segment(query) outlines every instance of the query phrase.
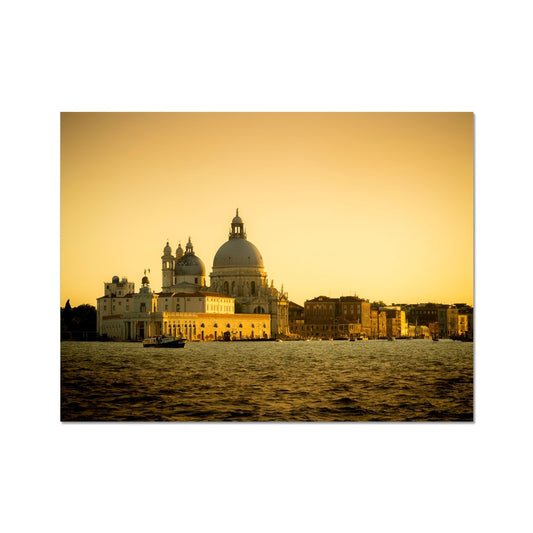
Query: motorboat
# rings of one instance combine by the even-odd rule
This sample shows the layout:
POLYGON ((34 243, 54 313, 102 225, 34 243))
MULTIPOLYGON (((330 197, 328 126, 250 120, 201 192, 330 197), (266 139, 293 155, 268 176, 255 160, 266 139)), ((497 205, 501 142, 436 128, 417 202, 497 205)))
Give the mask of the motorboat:
POLYGON ((164 335, 159 336, 149 337, 143 340, 143 348, 183 348, 186 343, 186 339, 179 337, 170 336, 164 335))

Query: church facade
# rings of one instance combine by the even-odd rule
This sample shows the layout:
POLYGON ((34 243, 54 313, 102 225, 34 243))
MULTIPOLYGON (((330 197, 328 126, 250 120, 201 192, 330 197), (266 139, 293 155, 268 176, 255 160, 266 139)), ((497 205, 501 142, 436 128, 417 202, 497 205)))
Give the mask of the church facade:
POLYGON ((287 293, 274 287, 273 283, 269 284, 262 257, 256 246, 247 240, 244 224, 237 211, 236 216, 232 219, 228 240, 219 248, 214 257, 211 277, 211 290, 233 297, 242 313, 259 314, 269 314, 271 318, 272 337, 289 335, 289 301, 287 293))
POLYGON ((97 325, 99 334, 117 340, 136 340, 155 335, 167 334, 183 336, 190 340, 237 340, 275 338, 289 335, 288 307, 289 301, 286 293, 275 288, 272 282, 269 286, 260 251, 247 239, 243 221, 237 212, 232 221, 228 241, 221 246, 215 255, 210 276, 211 286, 207 287, 205 264, 195 254, 190 237, 184 252, 179 244, 174 255, 168 241, 163 250, 162 260, 162 288, 160 293, 152 292, 146 273, 142 280, 142 286, 138 293, 134 293, 134 284, 115 276, 111 283, 104 283, 104 296, 97 299, 97 325))

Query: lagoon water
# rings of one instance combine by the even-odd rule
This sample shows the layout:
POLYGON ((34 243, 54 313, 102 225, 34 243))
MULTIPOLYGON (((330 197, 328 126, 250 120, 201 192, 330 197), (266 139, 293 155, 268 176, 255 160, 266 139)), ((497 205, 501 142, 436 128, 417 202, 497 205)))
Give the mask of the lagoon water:
POLYGON ((61 421, 473 421, 473 344, 447 340, 400 340, 394 341, 365 341, 223 342, 189 343, 182 349, 146 349, 139 343, 61 342, 61 421))

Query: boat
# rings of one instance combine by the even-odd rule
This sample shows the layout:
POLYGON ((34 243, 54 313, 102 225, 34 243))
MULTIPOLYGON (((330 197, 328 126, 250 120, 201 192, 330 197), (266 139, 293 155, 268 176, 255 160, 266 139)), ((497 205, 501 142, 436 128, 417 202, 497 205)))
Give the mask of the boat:
POLYGON ((368 340, 368 337, 364 334, 360 334, 357 338, 357 340, 364 341, 364 340, 368 340))
POLYGON ((161 335, 162 336, 149 337, 143 340, 143 348, 183 348, 186 343, 186 339, 171 336, 161 335))

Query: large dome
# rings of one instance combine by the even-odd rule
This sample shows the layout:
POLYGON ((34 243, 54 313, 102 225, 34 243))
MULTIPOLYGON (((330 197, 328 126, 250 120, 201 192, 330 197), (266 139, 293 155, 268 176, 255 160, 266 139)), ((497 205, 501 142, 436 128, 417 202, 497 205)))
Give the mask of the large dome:
POLYGON ((250 241, 243 239, 230 239, 220 247, 215 255, 213 263, 213 268, 222 267, 256 267, 263 268, 263 259, 258 249, 250 241))

